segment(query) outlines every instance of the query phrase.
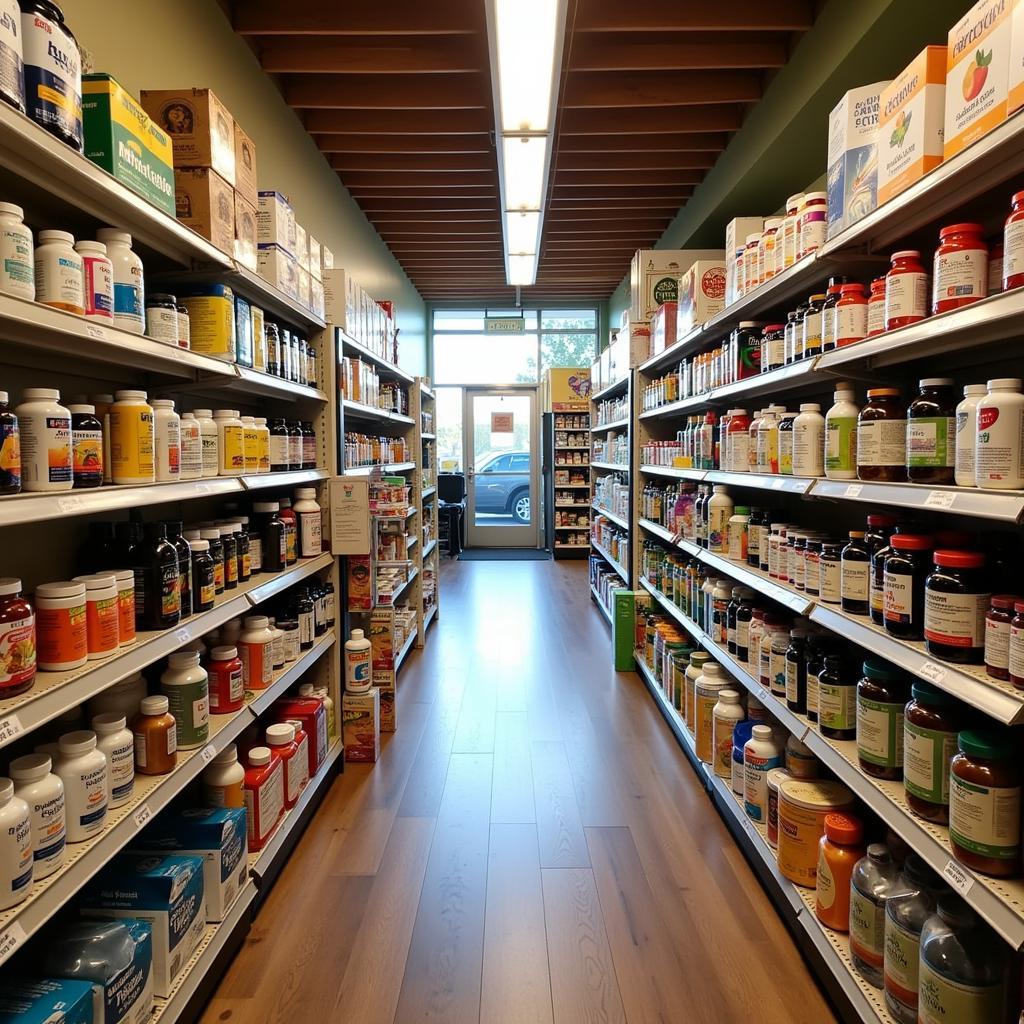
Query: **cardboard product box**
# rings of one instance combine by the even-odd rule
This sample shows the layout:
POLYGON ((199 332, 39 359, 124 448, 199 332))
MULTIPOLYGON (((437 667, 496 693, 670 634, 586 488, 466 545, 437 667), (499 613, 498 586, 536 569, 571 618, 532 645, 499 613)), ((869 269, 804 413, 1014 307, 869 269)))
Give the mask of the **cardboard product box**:
POLYGON ((243 195, 236 190, 234 200, 235 225, 234 232, 234 258, 242 265, 255 273, 258 267, 258 249, 257 210, 243 195))
POLYGON ((197 856, 122 853, 118 855, 79 891, 77 903, 82 916, 113 919, 136 918, 152 926, 154 994, 165 999, 205 933, 204 876, 203 858, 197 856))
POLYGON ((229 185, 234 186, 236 178, 235 157, 235 129, 233 116, 210 89, 194 89, 178 90, 142 90, 140 94, 141 105, 163 131, 170 136, 173 148, 175 170, 190 167, 213 168, 229 185))
POLYGON ((588 412, 591 393, 590 369, 586 367, 558 367, 547 369, 544 374, 544 384, 548 398, 547 412, 588 412))
POLYGON ((309 254, 308 235, 305 228, 296 221, 295 228, 295 247, 294 254, 298 262, 300 267, 308 272, 309 270, 309 254))
POLYGON ((257 273, 266 281, 293 299, 297 299, 299 294, 299 266, 292 255, 277 245, 260 244, 257 249, 257 273))
POLYGON ((690 264, 699 259, 724 259, 724 252, 720 250, 655 250, 637 250, 631 262, 630 281, 631 303, 628 320, 638 322, 649 321, 661 302, 678 300, 678 279, 690 264))
POLYGON ((374 609, 371 616, 369 636, 372 646, 371 655, 373 671, 394 671, 396 651, 394 640, 394 616, 393 609, 389 607, 374 609))
POLYGON ((119 921, 82 920, 69 923, 51 933, 46 944, 45 970, 59 978, 77 981, 87 980, 92 986, 94 1024, 147 1024, 154 1008, 152 928, 146 921, 129 919, 119 921), (100 964, 101 950, 109 950, 112 944, 119 950, 131 951, 127 963, 118 959, 100 964))
POLYGON ((260 190, 258 194, 257 207, 257 240, 259 245, 276 245, 294 257, 296 252, 296 226, 293 209, 288 199, 281 192, 260 190))
POLYGON ((254 342, 252 308, 248 300, 236 295, 235 300, 235 357, 237 363, 249 367, 253 365, 254 342))
POLYGON ((1007 116, 1024 107, 1024 4, 1019 0, 1014 0, 1011 16, 1011 38, 1009 62, 1008 85, 1007 116))
POLYGON ((233 363, 236 357, 235 297, 232 288, 221 284, 192 286, 178 293, 179 301, 188 309, 190 322, 190 346, 192 351, 233 363))
POLYGON ((346 558, 347 575, 348 605, 349 611, 366 611, 372 609, 374 602, 374 575, 372 559, 369 555, 362 556, 351 555, 346 558))
POLYGON ((206 922, 213 923, 223 921, 245 883, 248 873, 246 854, 246 808, 195 808, 189 807, 164 811, 142 833, 133 845, 132 851, 163 852, 202 858, 204 866, 204 901, 206 922))
POLYGON ((591 389, 593 394, 599 392, 605 386, 601 377, 602 367, 602 362, 600 356, 591 364, 590 375, 591 389))
POLYGON ((382 688, 378 689, 380 697, 380 731, 385 732, 397 732, 397 713, 396 694, 394 688, 388 689, 382 688))
POLYGON ((306 733, 309 753, 308 766, 309 779, 312 779, 326 760, 329 744, 327 716, 323 701, 318 697, 284 697, 277 700, 272 707, 272 712, 275 722, 298 722, 306 733))
POLYGON ((172 145, 169 136, 153 122, 141 105, 109 74, 96 73, 83 76, 82 95, 83 111, 84 155, 133 191, 167 214, 175 216, 175 189, 172 145))
POLYGON ((74 980, 46 978, 31 980, 20 980, 11 974, 0 986, 0 1024, 97 1024, 93 1010, 93 988, 91 982, 74 980))
POLYGON ((250 136, 235 121, 234 126, 235 189, 251 207, 255 208, 258 204, 257 169, 256 164, 256 147, 250 136))
POLYGON ((381 695, 379 689, 372 689, 364 694, 344 694, 342 698, 342 711, 344 754, 346 762, 373 763, 377 761, 380 755, 380 725, 381 695))
POLYGON ((325 300, 325 294, 323 282, 312 277, 310 284, 310 310, 318 317, 323 320, 326 320, 325 300))
POLYGON ((630 368, 638 366, 650 357, 651 331, 649 322, 635 322, 631 321, 625 331, 620 331, 616 339, 608 348, 609 370, 608 384, 617 381, 628 374, 630 368))
POLYGON ((225 179, 209 168, 184 168, 175 170, 175 202, 177 219, 200 234, 226 253, 233 254, 235 234, 235 202, 233 189, 225 179))
POLYGON ((308 233, 307 238, 309 254, 309 270, 313 280, 322 281, 322 258, 321 243, 312 235, 308 233))
POLYGON ((322 272, 322 282, 324 294, 325 317, 327 321, 351 334, 354 318, 352 303, 352 279, 343 268, 325 268, 322 272))
POLYGON ((300 266, 298 272, 298 287, 297 300, 304 308, 309 309, 311 305, 311 283, 312 279, 308 270, 304 269, 300 266))
POLYGON ((634 658, 637 599, 640 595, 636 592, 624 589, 615 589, 612 595, 612 620, 614 668, 618 671, 630 671, 634 669, 634 658))
POLYGON ((661 353, 669 345, 674 343, 676 336, 676 325, 678 313, 678 302, 665 302, 660 305, 652 318, 650 326, 650 356, 661 353))
POLYGON ((723 261, 711 260, 698 260, 690 266, 680 279, 676 332, 667 336, 667 344, 671 345, 676 339, 688 333, 695 327, 706 322, 723 311, 725 307, 727 268, 723 261))
POLYGON ((943 142, 943 159, 948 160, 1003 122, 1008 115, 1011 72, 1011 16, 1018 0, 978 0, 950 30, 947 41, 946 90, 943 142))
POLYGON ((599 359, 600 366, 601 388, 606 388, 616 381, 611 374, 611 346, 617 338, 617 332, 613 332, 613 336, 610 337, 609 344, 601 353, 599 359))
POLYGON ((726 275, 726 285, 725 304, 728 305, 740 297, 739 291, 736 287, 736 251, 745 245, 746 237, 750 234, 763 231, 764 217, 740 217, 732 220, 726 225, 725 257, 726 275))
POLYGON ((848 91, 830 113, 829 120, 827 177, 828 237, 833 236, 875 209, 877 205, 878 158, 877 149, 880 97, 882 92, 890 83, 885 81, 848 91))
POLYGON ((947 50, 945 46, 928 46, 881 92, 878 137, 878 204, 883 203, 920 179, 943 160, 943 129, 947 50))
POLYGON ((321 260, 322 270, 326 271, 334 269, 334 255, 332 250, 325 245, 321 244, 321 260))

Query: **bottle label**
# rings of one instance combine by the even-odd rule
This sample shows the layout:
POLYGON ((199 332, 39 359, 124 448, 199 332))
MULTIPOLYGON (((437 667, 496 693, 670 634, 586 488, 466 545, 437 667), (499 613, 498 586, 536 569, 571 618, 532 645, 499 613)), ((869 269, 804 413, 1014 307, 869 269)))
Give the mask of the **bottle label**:
POLYGON ((108 257, 88 256, 83 258, 83 279, 86 316, 105 319, 112 322, 113 318, 113 301, 112 266, 108 257))
POLYGON ((979 406, 977 419, 975 480, 979 486, 1007 487, 1020 487, 1024 481, 1024 408, 1000 408, 994 405, 979 406))
POLYGON ((115 282, 113 288, 114 317, 116 325, 138 332, 142 325, 144 316, 141 288, 133 282, 115 282))
POLYGON ((953 467, 955 462, 956 418, 952 417, 922 417, 907 420, 906 451, 908 468, 940 468, 953 467))
POLYGON ((251 427, 243 426, 244 464, 246 473, 255 474, 259 472, 259 433, 255 426, 251 427))
POLYGON ((858 757, 866 762, 891 769, 903 764, 904 704, 884 703, 866 699, 862 696, 857 698, 857 711, 856 720, 858 757))
POLYGON ((1003 281, 1006 282, 1011 278, 1024 273, 1024 219, 1007 222, 1004 228, 1004 236, 1003 281))
POLYGON ((1010 630, 1008 661, 1008 668, 1010 675, 1019 678, 1024 678, 1024 629, 1011 625, 1010 630))
POLYGON ((17 421, 12 419, 11 423, 0 423, 0 487, 7 491, 15 491, 20 489, 22 482, 20 437, 17 421))
POLYGON ((219 447, 216 433, 201 433, 201 448, 202 476, 218 476, 219 458, 219 447))
POLYGON ((949 1024, 954 1021, 958 1024, 985 1024, 1001 1019, 1004 999, 1004 984, 1001 980, 992 985, 982 986, 970 985, 936 971, 927 960, 923 958, 919 970, 919 997, 918 1024, 949 1024))
POLYGON ((239 641, 238 646, 238 653, 242 663, 244 685, 248 690, 265 689, 272 682, 272 660, 270 648, 270 644, 262 642, 254 643, 239 641))
POLYGON ((859 467, 901 467, 905 465, 906 457, 906 419, 898 420, 879 420, 861 421, 858 426, 857 443, 857 461, 859 467))
POLYGON ((134 788, 134 741, 130 739, 125 743, 108 751, 108 764, 110 775, 110 786, 111 804, 115 807, 122 805, 130 798, 134 788))
POLYGON ((177 563, 170 565, 161 565, 158 569, 158 579, 159 593, 153 596, 158 603, 161 617, 165 619, 180 615, 181 605, 180 578, 177 563))
POLYGON ((818 701, 819 727, 837 730, 853 730, 856 725, 856 686, 826 682, 819 677, 818 684, 818 701))
POLYGON ((36 634, 35 619, 31 611, 28 615, 0 624, 0 686, 12 688, 31 681, 36 676, 36 634))
MULTIPOLYGON (((0 229, 0 291, 31 300, 34 296, 34 269, 32 235, 23 225, 12 226, 0 229)), ((17 59, 17 69, 12 71, 18 82, 19 90, 22 76, 20 59, 17 59)), ((0 54, 4 45, 0 44, 0 54)))
MULTIPOLYGON (((985 623, 984 646, 984 655, 985 665, 1004 670, 1009 670, 1009 660, 1011 629, 1010 623, 987 618, 985 623)), ((1020 636, 1018 642, 1024 641, 1024 636, 1020 636)), ((1024 650, 1019 653, 1024 656, 1024 650)), ((1024 668, 1024 663, 1020 667, 1024 668)))
POLYGON ((869 567, 867 562, 844 559, 841 562, 841 599, 863 601, 868 600, 869 567))
POLYGON ((1021 842, 1020 814, 1021 787, 989 787, 967 782, 951 771, 949 796, 950 814, 950 839, 965 850, 982 857, 1011 862, 1019 856, 1021 842))
POLYGON ((322 548, 322 525, 321 514, 319 510, 315 512, 304 512, 299 515, 300 537, 301 556, 305 558, 320 555, 322 548))
POLYGON ((916 1008, 918 1000, 918 983, 920 936, 895 923, 891 917, 887 917, 885 928, 884 979, 885 991, 907 1007, 916 1008))
POLYGON ((849 930, 851 953, 871 966, 882 969, 884 956, 884 943, 885 913, 883 908, 875 904, 872 900, 853 885, 851 885, 849 930))
POLYGON ((784 475, 793 475, 794 469, 794 429, 779 430, 779 472, 784 475))
POLYGON ((885 293, 885 324, 906 318, 923 319, 927 314, 928 277, 925 273, 911 272, 909 273, 889 273, 886 278, 885 293))
POLYGON ((91 655, 113 652, 119 645, 118 599, 115 597, 87 600, 86 611, 88 643, 91 655))
POLYGON ((959 594, 945 593, 925 588, 924 635, 926 640, 963 649, 982 648, 985 636, 985 618, 991 595, 959 594))
POLYGON ((152 410, 143 406, 119 407, 113 406, 109 412, 111 439, 111 457, 114 482, 120 481, 154 480, 155 476, 154 449, 154 418, 152 410))
POLYGON ((831 560, 822 558, 820 562, 820 575, 819 596, 823 602, 832 603, 838 603, 841 599, 841 563, 837 560, 831 560))
POLYGON ((785 669, 785 695, 788 702, 795 703, 799 701, 799 665, 795 662, 791 661, 787 659, 785 669))
POLYGON ((244 472, 245 466, 244 443, 244 428, 240 425, 225 424, 220 434, 221 458, 220 470, 222 474, 239 474, 244 472))
POLYGON ((909 794, 930 803, 945 805, 949 803, 949 769, 950 763, 957 750, 957 737, 955 732, 945 732, 925 729, 906 719, 904 725, 904 785, 909 794))
POLYGON ((817 714, 819 707, 819 677, 816 671, 808 671, 806 675, 806 706, 808 714, 812 713, 817 714))
MULTIPOLYGON (((846 343, 860 340, 867 336, 868 328, 868 302, 841 303, 836 306, 835 318, 836 330, 836 343, 839 347, 846 343)), ((882 307, 876 303, 880 313, 882 307)))
POLYGON ((962 250, 945 254, 936 253, 934 264, 933 307, 937 307, 940 303, 968 298, 983 298, 987 295, 988 248, 979 250, 962 250))
POLYGON ((290 438, 286 435, 272 435, 270 437, 269 449, 271 465, 276 468, 286 467, 291 464, 291 449, 290 438))
POLYGON ((773 695, 785 697, 786 691, 786 682, 787 664, 785 651, 779 652, 773 648, 771 652, 770 667, 770 690, 773 695))
POLYGON ((101 482, 103 478, 103 439, 101 430, 92 430, 72 429, 73 475, 76 482, 101 482))
POLYGON ((853 416, 842 417, 832 415, 826 419, 825 432, 825 471, 854 471, 856 463, 857 437, 857 418, 853 416))
POLYGON ((897 573, 886 568, 884 575, 883 599, 884 603, 884 618, 886 622, 908 625, 913 623, 913 595, 914 579, 911 574, 897 573))
POLYGON ((885 302, 883 294, 876 296, 872 295, 868 302, 867 323, 867 335, 870 336, 881 333, 885 330, 885 302))
POLYGON ((744 754, 744 802, 747 815, 754 821, 765 822, 767 814, 767 775, 770 770, 782 766, 782 754, 769 756, 754 754, 745 749, 744 754))
POLYGON ((818 905, 825 910, 831 909, 835 902, 837 894, 837 885, 823 846, 819 845, 819 852, 816 877, 816 900, 818 905))

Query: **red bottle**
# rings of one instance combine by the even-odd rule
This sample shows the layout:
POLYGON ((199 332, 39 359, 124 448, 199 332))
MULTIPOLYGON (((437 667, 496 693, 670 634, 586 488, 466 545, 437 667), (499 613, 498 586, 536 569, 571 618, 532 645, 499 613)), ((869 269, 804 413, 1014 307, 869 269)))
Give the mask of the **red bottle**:
POLYGON ((282 759, 267 747, 254 747, 248 752, 244 783, 247 818, 248 848, 250 852, 257 852, 262 849, 274 832, 284 812, 284 772, 282 759))
POLYGON ((988 247, 983 236, 983 225, 975 223, 959 223, 940 229, 940 244, 934 255, 932 313, 938 314, 967 305, 986 297, 988 273, 988 247))
POLYGON ((209 686, 209 709, 211 714, 228 714, 236 712, 242 708, 244 700, 243 666, 235 647, 221 646, 212 649, 208 666, 209 686))
POLYGON ((922 263, 920 251, 904 250, 892 253, 890 269, 886 275, 885 298, 885 330, 890 331, 923 320, 927 315, 928 278, 922 263))

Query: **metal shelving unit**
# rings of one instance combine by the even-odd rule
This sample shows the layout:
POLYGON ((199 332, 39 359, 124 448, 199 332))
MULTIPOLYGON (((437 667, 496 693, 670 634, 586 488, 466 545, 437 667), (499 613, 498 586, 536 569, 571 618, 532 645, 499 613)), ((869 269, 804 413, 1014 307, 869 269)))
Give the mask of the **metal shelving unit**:
MULTIPOLYGON (((606 439, 610 440, 613 430, 625 435, 627 461, 623 463, 591 458, 591 489, 588 497, 592 507, 591 541, 590 546, 591 557, 598 556, 620 575, 627 588, 631 586, 635 577, 636 553, 630 537, 628 565, 621 564, 596 538, 597 517, 601 517, 631 535, 629 524, 635 515, 636 491, 636 475, 633 468, 638 464, 635 453, 635 374, 630 370, 623 378, 605 387, 591 398, 591 423, 597 423, 601 404, 609 400, 624 400, 627 417, 617 416, 615 420, 592 429, 592 445, 596 445, 606 439), (619 475, 625 478, 630 493, 626 517, 606 510, 597 503, 596 486, 599 476, 604 474, 619 475)), ((594 593, 592 587, 592 595, 602 612, 606 612, 594 593)))
POLYGON ((554 483, 555 474, 561 471, 578 472, 586 477, 589 487, 593 481, 594 466, 591 460, 591 417, 590 406, 588 402, 577 409, 561 409, 543 414, 543 441, 545 448, 544 500, 546 540, 554 558, 583 558, 589 546, 566 542, 565 534, 590 534, 590 502, 583 504, 555 503, 555 493, 567 489, 554 483), (560 513, 568 513, 580 520, 574 525, 558 523, 560 513), (565 442, 570 434, 583 435, 588 443, 570 445, 565 442), (584 425, 576 427, 564 426, 568 422, 578 422, 584 425), (569 460, 563 465, 559 465, 559 459, 569 460), (576 458, 582 459, 578 464, 571 461, 576 458))

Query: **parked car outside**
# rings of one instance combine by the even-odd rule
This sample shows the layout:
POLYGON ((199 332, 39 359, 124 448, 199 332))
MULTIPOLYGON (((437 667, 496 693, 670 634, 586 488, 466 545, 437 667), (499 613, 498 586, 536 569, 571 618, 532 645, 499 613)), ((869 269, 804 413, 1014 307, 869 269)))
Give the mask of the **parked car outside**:
POLYGON ((486 514, 511 515, 518 524, 530 523, 530 453, 526 451, 505 451, 485 455, 479 460, 474 483, 476 512, 486 514))

